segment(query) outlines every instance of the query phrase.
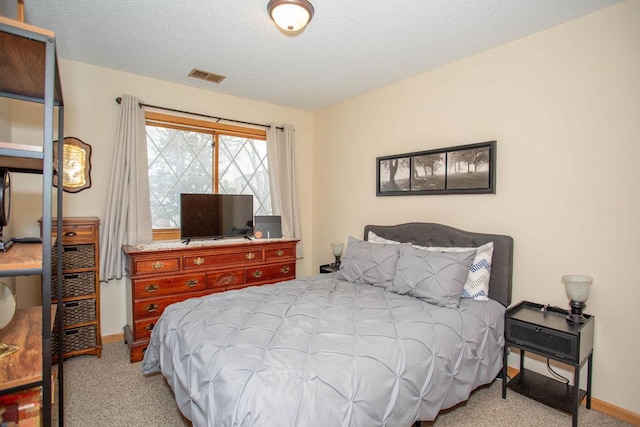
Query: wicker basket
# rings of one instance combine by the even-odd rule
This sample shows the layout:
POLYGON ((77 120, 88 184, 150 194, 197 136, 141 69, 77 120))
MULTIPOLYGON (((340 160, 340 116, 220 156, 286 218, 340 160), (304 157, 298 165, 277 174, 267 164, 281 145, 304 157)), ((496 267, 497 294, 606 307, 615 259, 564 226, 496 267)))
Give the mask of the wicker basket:
MULTIPOLYGON (((63 348, 64 354, 82 350, 95 348, 97 346, 96 333, 96 325, 89 325, 81 327, 68 329, 63 330, 64 339, 63 337, 63 348)), ((57 355, 57 331, 54 331, 52 342, 52 353, 54 357, 57 355)))
MULTIPOLYGON (((69 270, 83 268, 93 268, 95 265, 95 244, 81 244, 77 245, 63 245, 62 264, 62 268, 65 270, 69 270)), ((57 268, 57 248, 54 248, 51 259, 54 272, 57 268)))
MULTIPOLYGON (((91 271, 85 272, 63 274, 63 298, 69 298, 87 295, 94 295, 96 291, 95 286, 95 271, 91 271)), ((52 297, 55 301, 58 299, 57 294, 57 275, 52 275, 52 297)))
POLYGON ((63 323, 65 327, 81 323, 96 321, 96 302, 95 298, 81 300, 63 302, 64 309, 63 310, 63 323))

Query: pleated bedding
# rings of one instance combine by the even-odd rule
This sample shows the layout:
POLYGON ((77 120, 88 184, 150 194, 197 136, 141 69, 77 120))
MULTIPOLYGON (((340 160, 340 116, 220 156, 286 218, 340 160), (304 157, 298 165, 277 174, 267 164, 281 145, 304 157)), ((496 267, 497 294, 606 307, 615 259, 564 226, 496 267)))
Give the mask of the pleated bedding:
POLYGON ((333 273, 215 294, 174 304, 166 309, 155 326, 143 362, 143 373, 162 372, 173 391, 180 411, 197 426, 409 426, 417 420, 434 420, 440 410, 466 400, 475 388, 493 381, 501 370, 505 308, 494 300, 478 301, 462 298, 458 308, 439 307, 407 295, 400 295, 378 287, 339 280, 333 273))

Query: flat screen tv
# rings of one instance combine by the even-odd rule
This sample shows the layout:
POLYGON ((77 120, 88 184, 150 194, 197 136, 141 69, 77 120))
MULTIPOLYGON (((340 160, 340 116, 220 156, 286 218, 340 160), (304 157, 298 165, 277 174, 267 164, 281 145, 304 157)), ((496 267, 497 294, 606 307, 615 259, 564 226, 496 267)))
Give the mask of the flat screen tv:
POLYGON ((194 239, 217 239, 229 237, 236 237, 251 236, 253 232, 253 195, 219 194, 198 194, 182 193, 180 198, 181 204, 180 208, 181 216, 180 223, 181 239, 187 242, 194 239))

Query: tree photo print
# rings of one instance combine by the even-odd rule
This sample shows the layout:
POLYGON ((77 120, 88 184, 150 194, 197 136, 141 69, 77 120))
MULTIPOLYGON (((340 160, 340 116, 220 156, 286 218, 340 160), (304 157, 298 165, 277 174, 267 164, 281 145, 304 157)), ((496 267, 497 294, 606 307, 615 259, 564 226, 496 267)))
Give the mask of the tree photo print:
POLYGON ((496 141, 477 143, 441 149, 381 157, 376 158, 377 168, 377 182, 376 195, 380 196, 395 195, 458 194, 471 193, 495 193, 495 173, 496 141))

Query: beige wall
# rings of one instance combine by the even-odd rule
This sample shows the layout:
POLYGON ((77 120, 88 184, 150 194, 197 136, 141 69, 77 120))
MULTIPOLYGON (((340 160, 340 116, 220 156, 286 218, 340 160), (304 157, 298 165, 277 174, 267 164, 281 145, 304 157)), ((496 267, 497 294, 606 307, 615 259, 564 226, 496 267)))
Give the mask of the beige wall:
POLYGON ((640 258, 640 200, 638 163, 640 152, 640 2, 631 1, 399 83, 359 96, 315 114, 313 203, 314 265, 330 259, 330 241, 347 239, 349 235, 361 237, 364 224, 390 224, 412 221, 440 222, 468 230, 510 234, 515 240, 514 303, 525 300, 567 307, 567 299, 559 278, 564 274, 579 273, 595 277, 586 311, 596 316, 593 396, 640 414, 640 372, 637 368, 640 340, 636 329, 640 322, 637 298, 639 282, 636 264, 640 258), (375 197, 375 157, 484 141, 497 139, 497 195, 466 195, 375 197))
MULTIPOLYGON (((146 103, 258 123, 274 122, 279 124, 290 123, 296 126, 296 159, 299 165, 311 165, 313 125, 311 113, 214 93, 113 70, 60 59, 60 64, 65 106, 65 136, 74 136, 91 145, 92 149, 92 188, 74 194, 64 193, 64 216, 98 216, 103 222, 114 148, 115 134, 119 108, 114 99, 124 93, 136 96, 146 103)), ((41 211, 40 199, 41 177, 21 174, 19 178, 14 179, 14 199, 18 199, 14 207, 14 235, 38 235, 37 221, 41 211)), ((124 281, 115 280, 101 285, 101 317, 102 335, 122 333, 122 328, 127 323, 124 281)), ((41 106, 14 101, 11 110, 13 137, 14 142, 41 144, 41 106)), ((305 218, 311 218, 312 166, 298 167, 300 214, 305 218)), ((311 220, 303 221, 304 259, 298 262, 299 275, 309 274, 311 270, 311 251, 312 245, 311 220)), ((18 302, 22 306, 37 303, 39 298, 38 289, 39 284, 34 282, 31 286, 19 286, 18 302)))

